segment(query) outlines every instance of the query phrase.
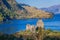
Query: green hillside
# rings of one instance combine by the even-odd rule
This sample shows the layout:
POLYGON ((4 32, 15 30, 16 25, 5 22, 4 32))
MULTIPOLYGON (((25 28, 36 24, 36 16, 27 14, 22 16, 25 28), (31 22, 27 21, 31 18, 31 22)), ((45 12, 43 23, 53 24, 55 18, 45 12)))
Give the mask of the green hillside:
POLYGON ((1 3, 0 8, 0 22, 13 19, 20 19, 33 18, 48 18, 52 17, 51 13, 46 12, 41 10, 39 10, 34 7, 27 6, 23 7, 20 5, 14 0, 0 0, 0 5, 1 3), (32 10, 33 10, 33 11, 32 12, 32 10))

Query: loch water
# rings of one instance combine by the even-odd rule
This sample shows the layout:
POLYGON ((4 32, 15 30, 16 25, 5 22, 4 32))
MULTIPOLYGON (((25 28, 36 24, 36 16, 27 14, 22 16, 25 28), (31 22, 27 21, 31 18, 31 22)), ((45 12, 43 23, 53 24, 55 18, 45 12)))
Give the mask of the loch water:
MULTIPOLYGON (((8 34, 12 34, 26 29, 26 25, 28 24, 37 26, 36 25, 36 24, 39 19, 37 18, 33 18, 35 19, 22 19, 18 20, 14 19, 15 20, 10 20, 6 23, 2 23, 2 25, 0 22, 0 32, 2 32, 8 34)), ((47 19, 42 19, 44 23, 44 28, 47 29, 56 30, 60 31, 60 14, 56 14, 52 17, 54 18, 49 19, 51 18, 47 19)))

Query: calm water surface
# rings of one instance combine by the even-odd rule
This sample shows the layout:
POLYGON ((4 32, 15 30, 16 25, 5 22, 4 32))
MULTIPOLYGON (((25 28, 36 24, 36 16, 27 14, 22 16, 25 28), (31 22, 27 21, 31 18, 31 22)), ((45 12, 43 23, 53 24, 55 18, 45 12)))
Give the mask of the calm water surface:
MULTIPOLYGON (((7 23, 0 24, 0 32, 7 33, 7 34, 11 34, 19 31, 27 29, 26 28, 26 24, 36 25, 36 24, 38 20, 39 19, 23 19, 19 20, 11 20, 7 23), (9 24, 9 22, 10 22, 10 23, 9 24)), ((53 30, 57 30, 60 31, 60 14, 57 14, 55 15, 54 16, 52 19, 43 19, 45 29, 49 29, 48 28, 53 30)))

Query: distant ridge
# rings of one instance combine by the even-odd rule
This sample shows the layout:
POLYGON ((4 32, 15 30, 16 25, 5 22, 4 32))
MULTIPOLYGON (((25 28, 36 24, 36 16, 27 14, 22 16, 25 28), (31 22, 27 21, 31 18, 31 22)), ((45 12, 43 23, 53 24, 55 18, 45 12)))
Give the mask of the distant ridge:
POLYGON ((60 14, 60 5, 56 5, 46 8, 41 8, 41 10, 42 10, 54 13, 55 14, 60 14))

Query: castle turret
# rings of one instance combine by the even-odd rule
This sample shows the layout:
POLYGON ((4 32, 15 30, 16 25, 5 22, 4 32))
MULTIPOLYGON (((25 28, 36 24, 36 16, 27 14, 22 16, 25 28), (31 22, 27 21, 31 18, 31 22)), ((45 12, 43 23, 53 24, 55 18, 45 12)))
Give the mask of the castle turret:
POLYGON ((37 28, 38 27, 44 28, 44 24, 42 20, 38 20, 37 24, 37 28))

